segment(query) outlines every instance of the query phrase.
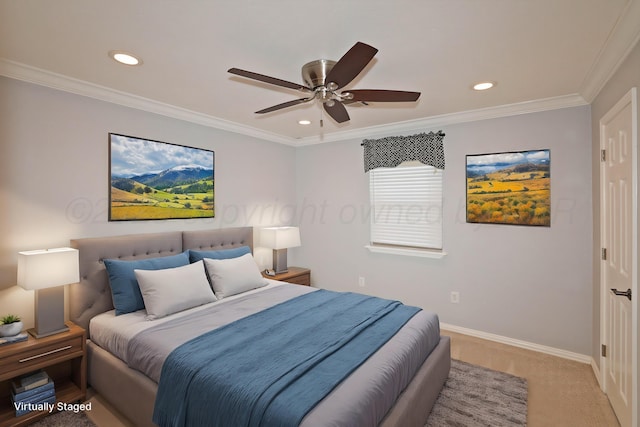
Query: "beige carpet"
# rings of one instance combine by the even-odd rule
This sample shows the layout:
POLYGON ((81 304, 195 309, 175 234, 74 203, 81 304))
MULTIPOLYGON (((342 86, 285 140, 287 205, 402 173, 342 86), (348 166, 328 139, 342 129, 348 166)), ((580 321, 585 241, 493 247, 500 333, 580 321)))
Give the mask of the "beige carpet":
POLYGON ((601 390, 591 367, 588 363, 582 363, 530 350, 443 330, 443 334, 452 337, 451 354, 453 358, 480 366, 525 378, 528 384, 528 404, 527 423, 528 427, 613 427, 619 425, 605 394, 601 390))

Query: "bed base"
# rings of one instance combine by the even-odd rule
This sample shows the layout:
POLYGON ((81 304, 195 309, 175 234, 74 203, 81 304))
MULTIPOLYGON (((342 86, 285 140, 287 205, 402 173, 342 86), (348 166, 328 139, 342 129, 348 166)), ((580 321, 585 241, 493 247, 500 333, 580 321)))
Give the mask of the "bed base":
MULTIPOLYGON (((88 381, 92 388, 118 410, 136 426, 151 427, 156 425, 151 421, 157 388, 157 384, 141 373, 128 367, 125 363, 90 341, 88 341, 88 381)), ((442 335, 439 343, 421 366, 412 380, 380 424, 381 427, 423 427, 444 383, 448 377, 450 366, 450 338, 442 335)))

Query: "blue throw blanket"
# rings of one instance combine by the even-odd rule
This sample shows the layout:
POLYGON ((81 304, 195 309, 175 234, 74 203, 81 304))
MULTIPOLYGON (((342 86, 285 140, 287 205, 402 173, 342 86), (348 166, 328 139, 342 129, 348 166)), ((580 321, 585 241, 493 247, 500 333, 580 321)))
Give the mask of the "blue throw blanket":
POLYGON ((166 360, 163 366, 152 420, 160 426, 218 426, 222 427, 243 426, 297 426, 308 412, 344 379, 393 336, 420 309, 403 305, 399 302, 357 294, 319 290, 287 301, 204 334, 176 348, 166 360))

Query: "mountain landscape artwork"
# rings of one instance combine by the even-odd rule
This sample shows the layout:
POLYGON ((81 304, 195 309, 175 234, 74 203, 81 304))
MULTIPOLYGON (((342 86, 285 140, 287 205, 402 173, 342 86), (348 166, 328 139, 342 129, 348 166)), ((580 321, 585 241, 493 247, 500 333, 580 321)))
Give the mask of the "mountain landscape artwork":
POLYGON ((550 226, 550 149, 541 150, 498 153, 466 156, 466 217, 468 223, 485 223, 542 226, 550 226))
POLYGON ((205 218, 215 217, 214 200, 214 167, 215 157, 213 151, 110 133, 110 192, 109 221, 205 218))

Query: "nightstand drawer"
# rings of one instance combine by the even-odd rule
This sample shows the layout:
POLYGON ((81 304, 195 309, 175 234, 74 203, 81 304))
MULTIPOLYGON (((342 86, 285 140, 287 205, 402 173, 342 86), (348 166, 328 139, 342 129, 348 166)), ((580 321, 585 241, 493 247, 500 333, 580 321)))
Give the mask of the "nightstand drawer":
POLYGON ((264 277, 271 279, 300 285, 311 286, 311 273, 310 269, 298 267, 290 266, 286 272, 277 274, 274 276, 269 276, 264 273, 263 274, 264 277))
POLYGON ((83 353, 83 338, 78 336, 35 348, 27 348, 22 351, 12 354, 0 359, 0 378, 9 378, 20 374, 18 372, 26 372, 40 368, 44 364, 50 364, 52 360, 62 360, 76 356, 83 353))
POLYGON ((302 275, 301 275, 289 278, 286 281, 293 284, 297 284, 301 285, 310 286, 310 274, 304 274, 302 275))

